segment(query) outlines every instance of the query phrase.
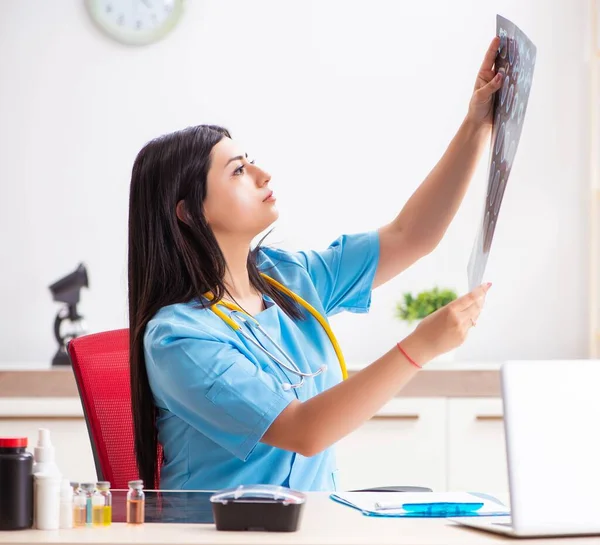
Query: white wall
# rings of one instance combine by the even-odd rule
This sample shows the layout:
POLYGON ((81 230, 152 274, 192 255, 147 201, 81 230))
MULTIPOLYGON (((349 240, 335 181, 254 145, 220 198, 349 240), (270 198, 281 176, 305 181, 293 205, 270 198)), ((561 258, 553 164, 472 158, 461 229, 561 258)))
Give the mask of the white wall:
MULTIPOLYGON (((126 245, 128 188, 131 165, 138 150, 151 137, 189 125, 210 122, 225 125, 272 174, 282 216, 271 242, 292 248, 325 246, 343 231, 371 230, 392 219, 444 150, 466 110, 474 77, 494 31, 497 11, 516 22, 538 46, 536 71, 520 146, 505 198, 485 279, 494 283, 480 322, 458 355, 463 360, 499 360, 507 358, 564 358, 585 356, 587 327, 586 257, 587 239, 587 60, 585 56, 586 0, 474 0, 403 2, 189 0, 180 26, 163 42, 144 48, 126 48, 104 37, 89 20, 82 1, 4 0, 0 3, 0 305, 0 362, 49 361, 55 350, 51 327, 58 307, 46 287, 84 261, 90 272, 90 290, 83 290, 80 308, 92 332, 126 326, 126 245)), ((437 251, 375 293, 369 316, 340 316, 332 320, 350 362, 367 363, 389 349, 402 333, 402 325, 393 318, 394 304, 403 291, 424 289, 438 284, 466 291, 466 269, 486 188, 487 156, 482 161, 462 208, 437 251)))

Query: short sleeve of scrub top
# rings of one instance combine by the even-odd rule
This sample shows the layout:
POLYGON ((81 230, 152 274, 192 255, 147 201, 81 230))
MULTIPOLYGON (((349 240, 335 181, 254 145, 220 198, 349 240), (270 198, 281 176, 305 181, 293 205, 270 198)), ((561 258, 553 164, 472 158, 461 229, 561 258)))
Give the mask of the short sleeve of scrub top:
MULTIPOLYGON (((324 250, 320 251, 303 251, 292 253, 289 257, 296 260, 307 272, 313 284, 327 316, 331 316, 343 311, 349 311, 355 313, 363 313, 368 312, 371 302, 372 284, 379 256, 379 241, 377 232, 369 232, 364 234, 350 235, 343 235, 337 239, 324 250)), ((285 254, 282 259, 286 260, 285 254)))
MULTIPOLYGON (((199 308, 197 301, 164 306, 150 321, 145 331, 144 346, 149 383, 158 409, 157 426, 166 461, 161 470, 161 488, 182 489, 216 489, 251 483, 277 484, 307 490, 332 490, 331 477, 335 463, 331 453, 326 451, 310 458, 261 443, 261 438, 280 413, 295 399, 303 401, 338 383, 341 377, 336 361, 332 372, 307 380, 303 388, 285 390, 281 382, 297 380, 295 376, 288 376, 266 356, 227 325, 209 309, 199 308)), ((308 301, 324 315, 331 315, 341 311, 365 312, 369 309, 372 284, 379 256, 379 243, 377 231, 355 235, 343 235, 323 251, 293 252, 262 248, 258 268, 308 301)), ((264 326, 302 371, 315 371, 319 357, 335 358, 323 328, 310 316, 299 325, 271 302, 271 306, 255 317, 264 326), (311 353, 313 343, 320 347, 311 353)))

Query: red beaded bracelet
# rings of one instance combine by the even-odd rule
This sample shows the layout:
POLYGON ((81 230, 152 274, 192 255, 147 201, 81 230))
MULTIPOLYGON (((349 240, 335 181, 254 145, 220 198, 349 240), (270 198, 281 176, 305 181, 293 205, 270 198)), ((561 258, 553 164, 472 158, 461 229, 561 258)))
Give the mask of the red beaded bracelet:
POLYGON ((422 366, 420 365, 411 358, 401 346, 399 342, 398 341, 397 346, 400 351, 411 364, 420 369, 422 369, 422 366))

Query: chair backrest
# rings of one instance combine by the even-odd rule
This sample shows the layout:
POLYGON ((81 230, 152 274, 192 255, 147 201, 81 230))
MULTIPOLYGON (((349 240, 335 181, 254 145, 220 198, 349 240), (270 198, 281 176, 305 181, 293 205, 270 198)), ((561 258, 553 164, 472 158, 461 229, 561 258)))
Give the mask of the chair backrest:
MULTIPOLYGON (((69 342, 68 349, 83 408, 94 456, 98 480, 110 481, 112 488, 127 488, 128 482, 139 478, 135 455, 133 425, 131 409, 129 347, 129 329, 119 329, 75 338, 69 342)), ((157 456, 159 469, 162 459, 162 450, 159 445, 157 456)), ((158 487, 159 483, 143 483, 146 488, 158 487)))

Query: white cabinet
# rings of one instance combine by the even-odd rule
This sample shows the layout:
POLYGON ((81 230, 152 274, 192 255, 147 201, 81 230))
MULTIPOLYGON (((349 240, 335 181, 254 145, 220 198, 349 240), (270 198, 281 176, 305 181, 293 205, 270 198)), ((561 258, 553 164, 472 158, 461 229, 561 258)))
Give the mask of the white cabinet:
POLYGON ((493 493, 504 493, 508 491, 508 484, 504 436, 502 400, 498 398, 472 398, 468 399, 450 398, 447 402, 448 430, 448 447, 447 486, 449 490, 479 491, 493 493))
POLYGON ((427 486, 437 491, 450 490, 478 491, 501 495, 508 491, 502 403, 500 398, 399 398, 391 401, 371 420, 339 442, 337 446, 338 474, 338 487, 343 490, 394 485, 408 485, 427 486))
MULTIPOLYGON (((481 491, 496 494, 507 493, 508 486, 501 399, 497 398, 393 398, 368 422, 338 442, 336 446, 338 471, 336 475, 338 489, 347 490, 385 486, 426 486, 436 491, 451 490, 481 491)), ((74 481, 95 481, 96 474, 88 432, 78 399, 0 399, 0 436, 28 436, 30 452, 35 447, 39 427, 50 428, 52 441, 55 446, 57 464, 67 479, 74 481)))
POLYGON ((338 471, 336 478, 339 490, 347 490, 380 486, 405 485, 427 486, 437 491, 445 489, 446 429, 445 408, 446 400, 442 398, 400 398, 392 400, 371 419, 358 429, 339 441, 336 447, 338 471))
POLYGON ((96 474, 91 447, 85 421, 82 417, 57 418, 13 419, 0 418, 0 436, 11 436, 28 437, 28 450, 33 453, 35 445, 37 444, 38 428, 43 427, 50 430, 52 442, 55 448, 55 457, 57 465, 64 477, 71 481, 92 482, 96 480, 96 474))
POLYGON ((72 481, 85 481, 90 482, 96 480, 96 473, 90 441, 79 399, 61 398, 0 398, 0 437, 28 437, 28 449, 32 454, 37 443, 39 428, 49 428, 52 443, 55 448, 55 454, 56 462, 64 477, 72 481))

